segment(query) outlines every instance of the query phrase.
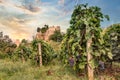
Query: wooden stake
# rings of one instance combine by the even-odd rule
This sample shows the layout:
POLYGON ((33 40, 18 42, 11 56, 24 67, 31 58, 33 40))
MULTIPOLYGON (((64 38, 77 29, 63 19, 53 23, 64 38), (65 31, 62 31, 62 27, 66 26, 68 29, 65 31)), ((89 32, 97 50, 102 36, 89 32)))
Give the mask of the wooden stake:
POLYGON ((23 53, 24 55, 23 50, 21 50, 22 56, 21 54, 22 63, 26 62, 25 61, 25 59, 23 55, 23 53))
POLYGON ((91 52, 90 49, 92 42, 92 38, 90 38, 89 40, 88 38, 87 45, 87 63, 88 75, 88 80, 94 80, 94 69, 92 67, 90 63, 90 61, 92 58, 91 52))
POLYGON ((42 56, 41 47, 41 43, 38 43, 38 49, 39 53, 38 51, 39 55, 39 66, 42 66, 42 56))

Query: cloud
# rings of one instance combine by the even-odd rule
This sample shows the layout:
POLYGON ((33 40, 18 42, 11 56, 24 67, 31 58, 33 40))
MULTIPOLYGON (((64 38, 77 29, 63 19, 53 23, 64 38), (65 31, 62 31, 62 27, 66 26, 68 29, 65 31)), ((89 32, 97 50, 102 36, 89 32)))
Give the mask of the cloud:
POLYGON ((36 12, 40 11, 40 8, 38 7, 32 6, 34 5, 29 4, 28 7, 24 7, 27 9, 32 12, 36 12))
POLYGON ((18 40, 26 39, 30 39, 30 37, 29 33, 23 32, 25 33, 18 31, 14 32, 12 32, 10 38, 11 36, 13 40, 20 39, 18 40))
POLYGON ((24 32, 25 30, 25 25, 24 24, 20 24, 20 23, 13 20, 13 19, 10 21, 3 21, 2 24, 3 25, 12 30, 16 30, 14 31, 18 30, 24 32))
POLYGON ((27 3, 23 2, 25 3, 22 2, 20 6, 15 5, 16 7, 21 8, 25 10, 27 10, 31 12, 39 12, 40 10, 40 6, 38 5, 39 3, 40 5, 39 0, 35 1, 37 2, 31 3, 27 3))
POLYGON ((33 15, 39 14, 40 12, 40 8, 38 7, 32 7, 32 5, 29 5, 29 7, 23 6, 16 6, 16 8, 17 8, 26 14, 33 15))
POLYGON ((29 30, 28 31, 28 27, 26 27, 27 25, 26 26, 22 24, 20 24, 18 19, 12 19, 12 21, 4 21, 4 23, 0 23, 0 31, 3 31, 5 35, 6 34, 10 36, 11 39, 12 37, 12 40, 20 39, 21 40, 25 38, 26 39, 31 39, 31 34, 29 30))
POLYGON ((5 32, 10 30, 4 25, 0 23, 0 33, 1 31, 5 31, 5 32))
MULTIPOLYGON (((25 37, 28 35, 31 36, 29 35, 30 33, 29 29, 28 31, 29 26, 25 24, 26 22, 24 20, 16 18, 17 17, 15 17, 5 20, 1 20, 0 22, 2 26, 3 24, 4 29, 8 29, 10 31, 9 34, 11 34, 12 38, 16 38, 17 39, 18 38, 25 37), (15 35, 18 35, 18 37, 14 37, 13 34, 15 35), (23 34, 25 35, 20 35, 23 34), (14 34, 14 33, 15 33, 16 34, 14 34), (21 37, 19 37, 19 36, 20 36, 21 37)), ((2 27, 2 29, 3 29, 3 28, 2 27)))
POLYGON ((69 5, 71 3, 75 2, 76 4, 81 0, 58 0, 58 4, 65 5, 69 5))
POLYGON ((18 11, 16 12, 18 13, 23 13, 31 15, 35 15, 40 13, 41 10, 39 6, 38 5, 36 6, 35 4, 29 3, 25 5, 22 4, 22 2, 19 2, 19 6, 18 3, 14 3, 10 0, 6 1, 7 0, 2 0, 2 3, 1 1, 0 6, 8 9, 8 8, 15 11, 14 12, 18 11))
POLYGON ((3 0, 0 0, 0 3, 3 3, 3 0))
POLYGON ((40 11, 40 9, 41 1, 39 0, 28 0, 30 1, 26 0, 21 3, 22 8, 23 6, 25 10, 26 9, 32 12, 36 12, 40 11))
POLYGON ((75 4, 76 1, 77 3, 77 0, 59 0, 58 2, 59 6, 59 10, 60 9, 63 16, 66 16, 72 13, 73 8, 75 4))
POLYGON ((40 4, 41 2, 41 0, 35 0, 35 2, 40 4))
POLYGON ((59 0, 58 3, 58 4, 62 4, 62 6, 65 2, 65 0, 59 0))
POLYGON ((3 2, 0 0, 0 4, 1 3, 3 2))

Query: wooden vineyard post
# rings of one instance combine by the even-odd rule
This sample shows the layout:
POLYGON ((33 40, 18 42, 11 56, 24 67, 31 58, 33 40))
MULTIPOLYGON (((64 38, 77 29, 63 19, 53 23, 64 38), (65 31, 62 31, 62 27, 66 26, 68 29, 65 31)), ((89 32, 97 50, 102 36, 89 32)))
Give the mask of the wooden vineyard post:
MULTIPOLYGON (((39 66, 42 66, 42 52, 41 47, 41 43, 39 41, 38 46, 38 56, 39 62, 39 66)), ((38 40, 42 39, 42 34, 40 30, 36 32, 38 32, 36 35, 36 39, 38 40)))
POLYGON ((38 51, 39 57, 39 66, 42 66, 42 54, 41 47, 41 43, 38 43, 38 49, 39 53, 38 51))
POLYGON ((90 38, 89 40, 88 38, 87 45, 87 64, 88 76, 88 80, 94 80, 94 70, 90 63, 90 62, 92 58, 91 52, 90 48, 92 43, 92 38, 90 38))
POLYGON ((25 61, 25 59, 23 55, 24 54, 23 50, 21 50, 22 56, 21 54, 22 63, 26 62, 25 61))

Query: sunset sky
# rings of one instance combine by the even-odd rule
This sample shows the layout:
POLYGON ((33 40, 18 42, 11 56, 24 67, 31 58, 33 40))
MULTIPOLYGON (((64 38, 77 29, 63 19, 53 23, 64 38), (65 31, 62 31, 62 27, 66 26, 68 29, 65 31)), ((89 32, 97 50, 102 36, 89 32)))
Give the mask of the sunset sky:
POLYGON ((45 25, 43 24, 48 24, 50 26, 56 25, 61 26, 61 30, 65 32, 65 30, 69 27, 69 23, 73 9, 74 10, 74 5, 79 4, 88 3, 90 7, 91 6, 97 6, 101 8, 103 13, 109 15, 110 17, 110 21, 105 21, 101 23, 101 27, 106 27, 114 23, 119 23, 120 21, 120 0, 0 0, 0 31, 3 31, 3 33, 9 35, 13 40, 20 39, 20 40, 24 38, 29 39, 31 39, 33 35, 35 35, 37 26, 38 27, 42 27, 45 25))

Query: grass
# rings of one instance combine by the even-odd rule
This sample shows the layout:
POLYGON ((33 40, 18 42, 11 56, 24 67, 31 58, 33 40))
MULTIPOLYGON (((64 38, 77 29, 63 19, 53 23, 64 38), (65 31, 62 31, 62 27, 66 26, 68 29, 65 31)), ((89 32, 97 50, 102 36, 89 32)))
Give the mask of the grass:
MULTIPOLYGON (((56 60, 53 60, 51 64, 47 66, 37 67, 38 66, 33 66, 30 61, 28 61, 24 63, 23 63, 19 61, 14 62, 9 59, 0 59, 0 80, 87 80, 87 77, 85 76, 78 76, 75 72, 74 70, 69 67, 65 67, 65 65, 64 65, 59 61, 55 59, 56 60)), ((119 73, 114 73, 114 75, 108 75, 104 73, 104 74, 96 76, 95 80, 119 80, 120 78, 120 77, 119 73)), ((119 63, 115 63, 114 65, 120 67, 120 64, 119 63)))
POLYGON ((55 42, 51 40, 51 41, 48 42, 48 44, 50 44, 55 51, 59 51, 60 50, 60 46, 61 42, 55 42))
MULTIPOLYGON (((87 80, 87 77, 85 76, 78 76, 78 74, 76 74, 74 70, 69 67, 66 67, 56 59, 53 60, 50 64, 51 65, 46 66, 38 67, 34 65, 33 67, 33 64, 28 60, 27 62, 23 63, 20 61, 14 61, 14 62, 9 58, 5 57, 6 55, 2 56, 0 56, 0 80, 87 80)), ((112 70, 108 70, 104 73, 103 74, 95 75, 95 80, 120 80, 120 72, 116 72, 119 71, 120 71, 120 63, 113 63, 113 68, 112 70)))
POLYGON ((59 65, 59 63, 56 64, 58 65, 53 64, 48 66, 36 67, 31 65, 30 62, 23 63, 19 62, 13 62, 9 60, 0 60, 0 80, 79 80, 81 79, 76 76, 75 75, 74 71, 73 70, 72 72, 70 68, 64 68, 63 65, 59 65))

